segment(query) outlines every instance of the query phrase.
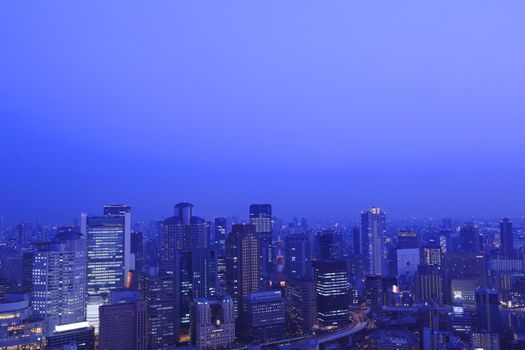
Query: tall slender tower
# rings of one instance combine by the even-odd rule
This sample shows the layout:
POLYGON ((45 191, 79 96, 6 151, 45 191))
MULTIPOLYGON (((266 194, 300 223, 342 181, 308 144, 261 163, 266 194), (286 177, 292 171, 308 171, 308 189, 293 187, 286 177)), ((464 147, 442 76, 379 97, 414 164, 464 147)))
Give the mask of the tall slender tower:
POLYGON ((179 339, 182 343, 189 341, 191 304, 192 300, 196 298, 206 298, 215 294, 216 289, 217 261, 217 251, 209 245, 208 223, 202 218, 193 215, 193 205, 186 202, 176 204, 174 216, 168 218, 162 222, 162 231, 161 274, 171 275, 174 280, 175 297, 174 306, 178 325, 179 339))
POLYGON ((273 251, 272 215, 272 209, 271 204, 252 204, 249 209, 250 213, 250 223, 254 225, 256 233, 258 233, 260 241, 261 258, 263 263, 262 266, 264 276, 267 277, 272 273, 273 251))
POLYGON ((109 205, 104 207, 103 216, 89 216, 85 214, 81 214, 81 232, 86 238, 87 262, 87 319, 95 328, 95 333, 98 334, 98 312, 100 306, 108 303, 110 290, 124 287, 126 275, 130 270, 134 270, 134 258, 131 253, 131 208, 126 205, 109 205))
POLYGON ((514 256, 513 233, 513 228, 511 220, 508 218, 503 218, 500 224, 500 228, 501 246, 502 256, 506 259, 512 259, 514 256))
POLYGON ((365 266, 365 272, 369 275, 383 275, 383 238, 386 228, 386 214, 379 208, 374 207, 365 212, 361 212, 361 241, 362 247, 361 252, 364 258, 365 266))
POLYGON ((259 255, 260 250, 258 234, 255 229, 255 225, 251 224, 234 224, 226 243, 227 247, 226 269, 227 283, 227 292, 233 299, 236 315, 241 319, 245 315, 246 307, 246 301, 249 293, 254 292, 259 290, 261 277, 261 261, 259 255))

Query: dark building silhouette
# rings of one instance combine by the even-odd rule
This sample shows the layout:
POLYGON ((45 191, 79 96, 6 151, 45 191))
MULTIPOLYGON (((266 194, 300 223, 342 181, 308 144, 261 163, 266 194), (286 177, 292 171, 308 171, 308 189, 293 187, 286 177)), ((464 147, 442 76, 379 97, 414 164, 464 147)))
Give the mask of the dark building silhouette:
POLYGON ((247 299, 246 324, 246 331, 244 335, 248 341, 258 343, 266 342, 272 340, 284 338, 285 334, 285 302, 281 295, 281 291, 261 291, 250 293, 247 299))
POLYGON ((346 324, 348 321, 350 297, 348 266, 346 260, 314 260, 313 264, 317 311, 317 321, 321 328, 329 329, 335 326, 346 324))
POLYGON ((146 350, 147 346, 147 315, 146 302, 142 300, 125 300, 125 302, 101 306, 99 310, 100 323, 99 338, 99 349, 107 350, 116 349, 146 350))
POLYGON ((508 218, 502 218, 500 225, 500 229, 501 249, 502 257, 505 259, 510 259, 514 258, 514 254, 513 231, 512 221, 508 218))
POLYGON ((383 268, 384 262, 383 249, 384 245, 383 238, 386 228, 386 214, 379 208, 373 208, 361 213, 361 253, 364 259, 365 273, 369 275, 383 275, 383 268))
POLYGON ((317 245, 317 253, 316 255, 318 260, 338 260, 342 259, 344 255, 342 238, 340 233, 334 230, 323 230, 316 235, 317 245))
POLYGON ((445 282, 445 301, 448 303, 453 303, 455 299, 461 299, 462 303, 473 305, 475 304, 475 290, 480 287, 485 289, 488 285, 487 274, 486 258, 481 254, 473 252, 461 252, 457 253, 447 253, 444 260, 445 282))
MULTIPOLYGON (((227 257, 226 261, 227 291, 233 300, 238 322, 238 326, 242 324, 246 316, 247 299, 249 294, 259 290, 261 281, 261 275, 260 242, 258 234, 255 229, 255 225, 251 224, 234 224, 231 232, 227 240, 227 257)), ((246 328, 237 327, 238 333, 246 328)))
POLYGON ((174 280, 174 289, 175 293, 174 308, 177 312, 176 316, 179 324, 179 342, 189 342, 191 304, 194 298, 204 298, 214 295, 216 291, 217 255, 215 248, 209 246, 209 238, 208 223, 203 219, 193 215, 193 205, 183 201, 175 206, 175 216, 165 219, 162 224, 163 237, 162 241, 161 274, 171 275, 174 280))
POLYGON ((286 236, 285 241, 285 247, 286 251, 285 258, 285 274, 287 279, 310 278, 310 280, 313 276, 311 261, 311 256, 312 250, 310 238, 307 233, 291 233, 286 236))
POLYGON ((149 332, 148 349, 163 349, 175 346, 178 341, 178 330, 179 324, 175 307, 175 290, 174 285, 175 281, 171 275, 161 275, 157 274, 153 271, 143 273, 143 297, 147 305, 148 330, 149 332))
POLYGON ((262 264, 262 272, 264 276, 268 278, 273 272, 274 257, 273 256, 273 241, 272 218, 272 209, 271 204, 253 204, 249 206, 250 223, 254 225, 256 233, 259 235, 262 264))
POLYGON ((425 303, 443 303, 444 299, 443 286, 443 270, 439 266, 433 265, 420 265, 417 270, 415 281, 416 293, 416 300, 425 303))
POLYGON ((472 224, 468 224, 461 227, 459 235, 459 245, 460 251, 465 252, 474 252, 476 253, 480 252, 482 247, 481 242, 480 232, 478 227, 472 224))
POLYGON ((501 329, 501 318, 499 308, 499 295, 497 291, 481 288, 477 289, 475 298, 476 300, 476 327, 478 331, 486 331, 492 333, 498 333, 501 329))
POLYGON ((286 282, 285 292, 286 300, 286 329, 292 334, 307 334, 311 332, 315 323, 316 318, 316 314, 315 310, 316 306, 316 302, 315 285, 313 279, 288 279, 286 282))

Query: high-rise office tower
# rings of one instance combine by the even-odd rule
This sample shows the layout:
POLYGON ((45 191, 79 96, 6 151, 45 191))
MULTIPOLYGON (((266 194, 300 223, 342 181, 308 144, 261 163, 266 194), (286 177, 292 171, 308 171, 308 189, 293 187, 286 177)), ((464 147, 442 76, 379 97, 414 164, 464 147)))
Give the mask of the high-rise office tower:
POLYGON ((312 330, 316 320, 315 307, 316 304, 315 285, 312 279, 287 279, 285 288, 286 304, 286 328, 290 334, 309 334, 312 330))
POLYGON ((246 301, 249 293, 258 291, 261 283, 261 274, 260 243, 259 236, 255 229, 255 225, 251 224, 234 224, 226 243, 227 248, 226 269, 227 291, 233 300, 237 317, 242 320, 246 306, 246 301))
POLYGON ((27 250, 23 251, 22 256, 22 282, 21 291, 25 293, 32 294, 33 269, 34 265, 34 260, 35 254, 34 249, 30 249, 32 250, 27 250))
POLYGON ((459 245, 460 251, 465 252, 473 252, 477 253, 481 251, 481 239, 479 229, 478 227, 472 224, 462 226, 459 233, 459 245))
POLYGON ((209 243, 207 225, 208 225, 204 219, 193 215, 193 205, 189 203, 183 202, 175 205, 175 215, 167 219, 162 222, 162 249, 161 269, 169 274, 174 274, 176 261, 174 253, 178 250, 184 250, 188 251, 193 249, 202 248, 209 248, 209 243))
POLYGON ((214 231, 215 247, 217 251, 217 284, 218 292, 224 294, 226 291, 226 242, 228 230, 228 226, 227 219, 223 217, 218 217, 214 219, 214 231))
POLYGON ((378 312, 384 304, 383 294, 383 285, 381 276, 373 275, 366 275, 364 283, 364 292, 365 304, 370 308, 372 312, 378 312))
POLYGON ((262 265, 262 269, 263 275, 267 277, 271 275, 273 267, 273 242, 272 219, 272 209, 271 204, 253 204, 249 206, 250 219, 250 223, 255 226, 255 232, 259 234, 262 265))
POLYGON ((310 238, 307 233, 301 232, 303 233, 292 233, 287 235, 285 239, 285 273, 287 280, 292 279, 312 278, 313 276, 311 261, 312 248, 310 238))
POLYGON ((313 265, 315 286, 317 309, 317 320, 321 328, 327 329, 344 324, 348 322, 350 297, 348 266, 346 260, 314 260, 313 265))
POLYGON ((248 341, 260 343, 283 338, 285 334, 285 303, 280 291, 261 291, 250 293, 247 299, 246 333, 242 333, 248 341))
POLYGON ((402 290, 406 290, 410 288, 413 284, 413 280, 420 262, 420 248, 406 248, 404 249, 397 249, 397 270, 398 284, 402 290))
POLYGON ((128 271, 134 268, 131 253, 131 233, 130 231, 131 223, 129 206, 114 205, 104 207, 104 216, 92 216, 82 215, 81 232, 86 236, 87 254, 87 277, 88 281, 87 292, 89 296, 101 296, 106 301, 111 289, 120 288, 124 286, 125 277, 128 271))
POLYGON ((183 342, 189 341, 191 303, 194 298, 204 298, 214 295, 217 289, 216 283, 217 269, 217 249, 209 246, 209 236, 208 223, 203 219, 193 215, 193 204, 183 202, 175 205, 175 215, 163 221, 162 225, 163 235, 162 242, 161 273, 173 276, 175 293, 174 307, 177 312, 179 327, 179 339, 183 342))
POLYGON ((499 295, 497 291, 482 288, 476 290, 475 298, 476 306, 477 331, 486 331, 492 333, 498 333, 501 329, 501 318, 499 308, 499 295))
POLYGON ((140 277, 143 271, 144 261, 144 239, 143 232, 139 231, 132 231, 131 234, 131 250, 130 248, 131 253, 134 258, 135 277, 135 281, 140 281, 140 277))
POLYGON ((361 242, 363 246, 361 250, 363 257, 364 255, 365 272, 370 275, 377 275, 381 276, 383 273, 383 238, 386 228, 386 214, 379 208, 372 208, 361 214, 361 242))
POLYGON ((199 350, 203 350, 222 349, 230 347, 235 341, 235 314, 233 300, 227 295, 222 297, 200 298, 195 300, 192 306, 191 329, 191 343, 199 350))
POLYGON ((316 258, 319 260, 338 260, 343 259, 344 254, 343 247, 343 241, 340 233, 335 230, 323 230, 317 233, 316 238, 316 258))
POLYGON ((148 271, 143 274, 143 289, 144 299, 147 305, 148 328, 149 334, 148 349, 166 349, 174 347, 178 341, 179 327, 177 320, 174 300, 175 296, 174 280, 172 276, 166 274, 162 275, 154 271, 148 271))
POLYGON ((418 267, 415 280, 416 292, 416 300, 425 303, 442 303, 444 299, 443 294, 443 272, 439 266, 435 265, 422 265, 418 267))
POLYGON ((501 251, 504 259, 510 259, 514 258, 514 254, 513 231, 512 221, 508 218, 504 218, 501 220, 500 227, 501 251))
POLYGON ((419 248, 420 243, 419 239, 419 235, 415 232, 409 231, 403 231, 403 230, 398 232, 397 237, 397 248, 400 249, 408 249, 419 248))
POLYGON ((16 238, 18 243, 20 247, 29 247, 30 245, 29 229, 27 223, 23 222, 21 222, 16 225, 15 230, 16 238))
POLYGON ((228 220, 224 217, 216 217, 214 220, 214 243, 218 248, 219 256, 224 256, 226 252, 226 242, 228 230, 228 220))
POLYGON ((485 289, 488 283, 487 278, 486 258, 481 254, 470 252, 465 253, 447 253, 444 260, 445 282, 445 302, 451 303, 460 299, 462 304, 475 305, 475 290, 480 287, 485 289))
MULTIPOLYGON (((101 306, 99 312, 100 322, 99 349, 119 349, 146 350, 147 340, 147 333, 146 302, 139 299, 125 299, 123 302, 101 306)), ((121 298, 110 298, 118 300, 121 298)))
POLYGON ((442 262, 442 256, 441 247, 427 246, 422 248, 422 264, 427 265, 436 265, 441 266, 442 262))
POLYGON ((188 250, 196 248, 205 248, 209 247, 209 240, 207 227, 208 225, 204 219, 193 215, 193 207, 192 203, 182 202, 175 205, 174 216, 168 218, 162 222, 162 251, 164 264, 172 264, 172 266, 164 266, 165 271, 173 271, 174 260, 172 256, 177 249, 182 250, 188 250))
POLYGON ((52 242, 42 243, 35 243, 36 249, 34 257, 32 287, 32 303, 34 311, 48 322, 49 329, 53 329, 55 325, 61 325, 86 321, 86 277, 85 238, 77 231, 60 231, 52 242))
POLYGON ((98 334, 99 329, 98 325, 99 321, 98 312, 100 306, 107 303, 109 299, 109 293, 111 289, 120 288, 125 285, 125 278, 131 270, 134 270, 134 258, 131 253, 131 214, 130 207, 125 205, 109 205, 104 207, 104 216, 89 216, 85 214, 81 214, 81 232, 86 238, 87 262, 87 320, 95 327, 95 334, 98 334))

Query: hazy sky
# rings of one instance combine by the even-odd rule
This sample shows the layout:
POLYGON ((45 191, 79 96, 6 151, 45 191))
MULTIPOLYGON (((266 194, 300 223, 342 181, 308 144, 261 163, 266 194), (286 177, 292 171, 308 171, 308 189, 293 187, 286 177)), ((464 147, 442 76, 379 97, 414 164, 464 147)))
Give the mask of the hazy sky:
POLYGON ((0 1, 0 215, 10 220, 38 220, 57 223, 78 216, 81 211, 99 214, 104 203, 123 202, 131 204, 138 218, 169 216, 176 201, 191 201, 197 214, 209 218, 216 215, 246 215, 250 202, 271 202, 276 215, 357 219, 360 210, 373 205, 383 207, 392 217, 413 216, 525 215, 525 1, 503 1, 276 1, 11 1, 0 1))

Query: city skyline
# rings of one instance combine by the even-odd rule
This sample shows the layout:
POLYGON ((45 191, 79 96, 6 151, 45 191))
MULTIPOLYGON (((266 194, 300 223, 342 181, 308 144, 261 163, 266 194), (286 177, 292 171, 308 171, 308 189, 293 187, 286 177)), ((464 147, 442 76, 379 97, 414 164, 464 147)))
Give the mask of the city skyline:
POLYGON ((0 1, 0 350, 525 350, 525 196, 525 44, 525 2, 382 0, 372 2, 288 0, 199 2, 160 0, 153 2, 73 2, 64 0, 34 2, 0 1))

